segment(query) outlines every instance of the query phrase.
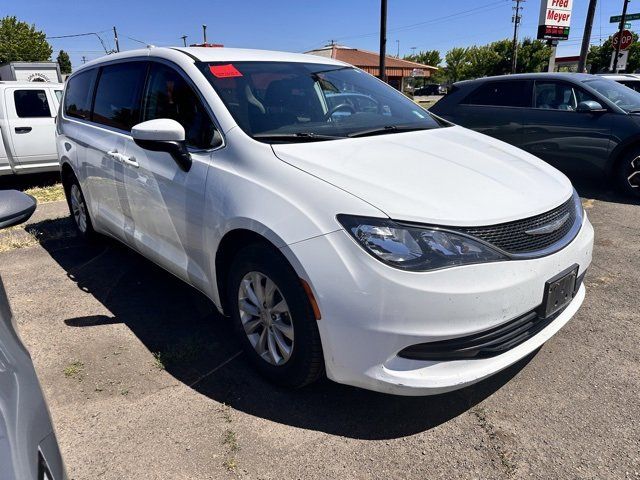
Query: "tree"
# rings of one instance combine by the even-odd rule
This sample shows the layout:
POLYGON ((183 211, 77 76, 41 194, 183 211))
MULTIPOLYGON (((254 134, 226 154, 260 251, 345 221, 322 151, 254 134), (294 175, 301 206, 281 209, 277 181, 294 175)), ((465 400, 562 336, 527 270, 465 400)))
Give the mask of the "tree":
POLYGON ((479 78, 494 75, 496 71, 496 66, 500 61, 500 56, 492 48, 491 43, 490 45, 470 47, 467 51, 466 58, 466 63, 463 69, 463 78, 479 78))
POLYGON ((525 38, 519 47, 518 58, 517 73, 523 73, 540 72, 547 68, 551 51, 551 47, 541 40, 534 40, 529 38, 525 38))
POLYGON ((70 59, 68 54, 64 50, 60 50, 60 51, 57 57, 57 62, 60 68, 61 74, 70 74, 72 71, 72 67, 70 59))
POLYGON ((421 51, 416 54, 405 56, 404 59, 407 60, 436 67, 442 62, 442 59, 439 50, 428 50, 426 51, 421 51))
POLYGON ((464 48, 456 47, 447 52, 445 59, 446 66, 444 69, 448 82, 454 83, 464 78, 463 76, 467 61, 467 55, 468 49, 464 48))
POLYGON ((8 16, 0 19, 0 63, 16 61, 47 61, 51 58, 52 48, 46 39, 46 35, 42 31, 36 30, 35 26, 18 20, 15 16, 8 16))

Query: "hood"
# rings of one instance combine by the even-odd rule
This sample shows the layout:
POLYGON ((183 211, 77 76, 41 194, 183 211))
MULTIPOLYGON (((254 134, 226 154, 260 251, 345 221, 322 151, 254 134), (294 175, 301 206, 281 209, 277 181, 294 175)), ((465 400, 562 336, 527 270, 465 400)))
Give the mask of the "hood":
POLYGON ((528 217, 553 209, 572 196, 572 184, 563 174, 537 158, 513 146, 461 127, 455 126, 437 129, 331 141, 291 144, 273 144, 273 150, 281 160, 340 188, 375 206, 391 218, 398 220, 453 226, 470 226, 489 225, 528 217))

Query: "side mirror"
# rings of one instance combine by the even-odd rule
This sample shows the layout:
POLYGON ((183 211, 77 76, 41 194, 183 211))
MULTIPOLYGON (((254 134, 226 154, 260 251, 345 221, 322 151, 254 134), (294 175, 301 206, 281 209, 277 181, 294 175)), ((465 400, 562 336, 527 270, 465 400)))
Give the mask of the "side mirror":
POLYGON ((2 190, 0 193, 0 228, 7 228, 24 222, 29 219, 35 210, 37 205, 35 198, 16 190, 2 190))
POLYGON ((601 104, 592 100, 588 100, 578 103, 576 111, 582 113, 602 113, 607 111, 601 104))
POLYGON ((184 172, 189 171, 192 164, 191 156, 187 148, 185 140, 185 131, 181 124, 174 120, 170 119, 154 119, 137 124, 132 129, 132 137, 135 143, 145 150, 156 151, 169 153, 178 165, 184 172))

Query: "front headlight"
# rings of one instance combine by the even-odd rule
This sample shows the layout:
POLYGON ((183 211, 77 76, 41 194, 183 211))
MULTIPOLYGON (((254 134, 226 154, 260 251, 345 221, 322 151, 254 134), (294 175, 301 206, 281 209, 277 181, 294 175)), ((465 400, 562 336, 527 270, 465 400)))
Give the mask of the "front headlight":
POLYGON ((505 260, 506 256, 482 243, 465 236, 434 228, 425 228, 402 225, 388 219, 381 219, 338 215, 338 220, 366 251, 383 262, 399 269, 415 271, 425 271, 456 266, 505 260))

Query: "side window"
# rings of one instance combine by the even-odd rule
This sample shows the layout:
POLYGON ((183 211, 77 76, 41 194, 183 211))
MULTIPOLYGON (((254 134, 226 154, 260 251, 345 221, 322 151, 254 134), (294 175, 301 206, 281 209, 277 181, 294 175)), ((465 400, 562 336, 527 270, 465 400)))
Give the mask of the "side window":
POLYGON ((94 104, 92 119, 95 122, 130 132, 132 126, 138 123, 140 115, 140 99, 146 75, 147 62, 128 62, 109 65, 102 67, 98 80, 94 104))
POLYGON ((94 86, 97 73, 97 69, 93 69, 80 73, 74 76, 67 81, 66 92, 64 98, 64 112, 66 116, 84 119, 90 119, 91 103, 93 95, 94 86))
POLYGON ((17 116, 21 118, 51 117, 51 113, 47 99, 46 92, 43 90, 16 90, 14 93, 14 98, 17 116))
POLYGON ((183 126, 185 130, 186 141, 189 146, 197 148, 209 148, 212 144, 215 127, 202 103, 189 84, 180 74, 170 67, 157 63, 152 63, 149 79, 143 101, 142 121, 163 118, 167 118, 175 120, 183 126))
POLYGON ((534 95, 535 103, 535 108, 568 111, 575 111, 579 102, 591 100, 597 101, 594 97, 583 90, 575 87, 569 83, 545 81, 546 82, 536 82, 534 95))
POLYGON ((462 103, 472 105, 495 106, 522 107, 531 107, 531 93, 529 81, 497 81, 483 84, 469 95, 462 103))

